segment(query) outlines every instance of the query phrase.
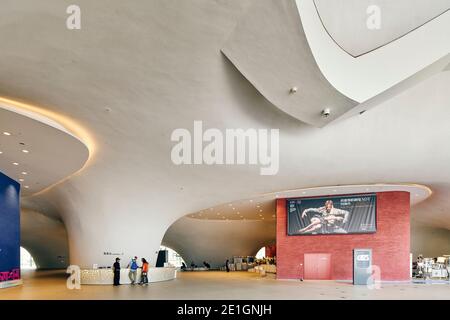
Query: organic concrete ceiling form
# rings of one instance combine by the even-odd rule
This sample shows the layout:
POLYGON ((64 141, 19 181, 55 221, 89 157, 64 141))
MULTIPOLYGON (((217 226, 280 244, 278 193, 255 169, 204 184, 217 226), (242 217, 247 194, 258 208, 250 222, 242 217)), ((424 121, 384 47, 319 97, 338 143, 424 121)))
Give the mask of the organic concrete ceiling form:
POLYGON ((241 19, 221 50, 236 67, 255 87, 260 93, 278 108, 303 122, 321 127, 343 116, 358 114, 353 109, 364 111, 421 80, 426 76, 443 70, 435 68, 443 63, 435 63, 442 58, 449 64, 450 45, 446 39, 450 25, 449 0, 440 1, 426 10, 420 10, 427 5, 422 1, 399 1, 392 5, 390 1, 377 1, 370 3, 385 10, 381 20, 387 24, 378 30, 369 30, 366 23, 368 16, 366 9, 370 6, 367 1, 344 1, 282 0, 278 1, 263 0, 254 2, 241 19), (358 52, 357 59, 344 51, 343 47, 352 52, 358 52), (420 47, 427 47, 427 54, 417 54, 420 47), (397 19, 404 10, 410 13, 397 19), (340 21, 347 21, 347 25, 341 26, 340 21), (406 33, 405 38, 397 39, 406 33), (335 33, 338 40, 332 38, 335 33))
MULTIPOLYGON (((375 54, 370 59, 381 59, 374 77, 355 76, 361 62, 344 52, 326 33, 313 2, 298 7, 296 1, 239 0, 219 1, 137 0, 130 2, 116 0, 76 1, 82 12, 82 30, 67 30, 66 24, 68 0, 3 0, 0 12, 0 96, 35 106, 49 118, 69 129, 62 119, 69 119, 83 129, 75 135, 84 142, 82 148, 73 136, 56 151, 49 142, 60 134, 53 128, 35 128, 30 137, 51 155, 50 170, 40 162, 32 163, 34 173, 42 166, 42 181, 53 187, 22 198, 22 207, 51 218, 48 223, 61 220, 67 229, 70 263, 82 266, 110 265, 113 257, 107 253, 120 254, 124 260, 134 255, 148 257, 152 264, 168 228, 179 231, 166 235, 167 245, 179 245, 194 229, 186 230, 196 223, 203 223, 202 231, 214 223, 217 239, 236 236, 233 243, 245 242, 245 252, 232 252, 237 255, 253 252, 268 241, 274 222, 201 220, 184 216, 209 208, 278 192, 326 186, 389 184, 419 184, 431 188, 432 195, 412 208, 412 216, 421 224, 450 229, 450 169, 450 150, 447 146, 450 139, 450 71, 443 72, 450 39, 438 32, 427 34, 428 28, 447 21, 447 13, 410 33, 421 32, 423 42, 408 56, 389 59, 375 54), (227 129, 279 129, 279 170, 274 176, 260 175, 259 167, 251 164, 231 165, 177 165, 171 161, 172 133, 177 129, 193 130, 194 121, 202 121, 204 128, 227 129), (442 65, 422 79, 379 101, 364 113, 332 121, 440 60, 442 65), (328 63, 319 53, 333 50, 312 35, 307 18, 319 23, 324 35, 349 59, 343 62, 348 70, 328 63), (235 230, 249 230, 262 237, 251 238, 249 234, 235 235, 229 227, 242 222, 235 230), (260 34, 249 34, 257 25, 271 37, 266 44, 260 34), (327 105, 333 110, 327 119, 319 114, 327 105), (60 174, 68 176, 58 184, 60 174), (296 85, 297 93, 289 92, 296 85)), ((201 257, 206 260, 222 261, 226 253, 217 250, 201 257)), ((200 248, 210 237, 199 237, 189 245, 200 248)), ((405 35, 384 48, 409 40, 405 35)), ((0 162, 0 171, 10 170, 6 163, 0 162)))

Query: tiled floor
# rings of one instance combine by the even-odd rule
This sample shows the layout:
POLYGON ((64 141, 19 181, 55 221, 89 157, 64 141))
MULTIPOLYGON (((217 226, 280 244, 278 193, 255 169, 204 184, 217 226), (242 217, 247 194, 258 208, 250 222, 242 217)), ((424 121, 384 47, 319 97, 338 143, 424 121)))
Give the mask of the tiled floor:
POLYGON ((261 278, 257 274, 244 272, 191 272, 179 273, 176 280, 151 284, 147 287, 123 285, 119 287, 107 286, 84 286, 79 290, 69 290, 66 286, 67 275, 62 271, 28 271, 23 274, 24 282, 23 286, 0 290, 0 300, 5 299, 234 299, 359 299, 450 299, 450 284, 383 284, 381 289, 371 290, 364 286, 354 286, 348 283, 329 281, 290 281, 276 280, 272 277, 261 278))

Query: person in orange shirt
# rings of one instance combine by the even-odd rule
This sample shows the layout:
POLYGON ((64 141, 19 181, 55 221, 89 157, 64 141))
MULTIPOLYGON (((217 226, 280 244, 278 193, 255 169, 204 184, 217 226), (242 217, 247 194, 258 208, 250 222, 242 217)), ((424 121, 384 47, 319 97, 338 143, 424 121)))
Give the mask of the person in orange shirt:
POLYGON ((142 271, 141 280, 140 284, 143 285, 148 285, 148 273, 149 263, 145 260, 147 259, 143 258, 141 259, 142 263, 142 271))

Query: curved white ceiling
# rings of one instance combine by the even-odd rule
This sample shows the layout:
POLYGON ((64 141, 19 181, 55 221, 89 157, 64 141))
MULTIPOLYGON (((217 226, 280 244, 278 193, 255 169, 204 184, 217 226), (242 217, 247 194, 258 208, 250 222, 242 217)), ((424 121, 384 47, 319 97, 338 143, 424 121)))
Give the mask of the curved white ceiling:
MULTIPOLYGON (((149 257, 153 263, 166 230, 181 217, 221 203, 229 203, 236 199, 251 199, 259 195, 276 191, 317 186, 386 183, 395 184, 413 182, 428 186, 433 190, 432 196, 412 208, 412 215, 422 223, 450 229, 450 217, 446 208, 450 208, 450 149, 446 147, 450 138, 450 109, 449 72, 438 73, 388 99, 362 115, 335 122, 319 129, 304 124, 273 107, 219 51, 254 0, 218 1, 202 0, 194 1, 136 0, 133 6, 118 0, 79 1, 83 14, 82 31, 67 31, 64 24, 65 6, 58 0, 43 0, 38 2, 4 0, 0 12, 0 36, 2 43, 0 54, 0 94, 44 106, 50 111, 66 115, 89 130, 95 138, 97 152, 94 160, 85 169, 47 191, 26 199, 26 205, 46 214, 53 212, 64 220, 68 231, 71 261, 81 266, 95 263, 111 265, 111 257, 102 254, 106 251, 149 257), (276 176, 261 176, 257 167, 249 165, 230 166, 208 165, 177 166, 169 160, 174 143, 169 139, 173 130, 179 128, 191 129, 195 120, 202 120, 205 126, 222 130, 229 128, 280 128, 280 170, 276 176)), ((273 60, 283 60, 282 52, 274 56, 273 60)))
POLYGON ((243 199, 219 205, 190 214, 187 217, 198 219, 211 220, 221 220, 225 221, 230 220, 251 220, 272 221, 276 220, 275 201, 278 198, 298 198, 324 196, 358 194, 397 191, 402 191, 410 193, 410 202, 412 207, 430 197, 432 193, 431 189, 425 186, 416 184, 366 184, 364 185, 328 186, 289 190, 274 192, 257 196, 250 199, 243 199))
MULTIPOLYGON (((325 77, 339 92, 356 101, 363 102, 381 93, 448 55, 450 51, 450 42, 448 34, 450 27, 450 11, 446 12, 404 36, 378 49, 355 58, 351 56, 337 45, 325 30, 317 11, 313 0, 296 0, 298 10, 301 19, 302 25, 317 64, 325 77)), ((346 33, 346 37, 350 38, 354 36, 363 37, 365 33, 357 34, 358 28, 350 33, 346 33)), ((421 15, 420 8, 412 6, 407 9, 417 15, 421 15)), ((397 29, 383 30, 387 35, 395 36, 397 29)), ((442 10, 441 6, 438 2, 437 11, 442 10)))
POLYGON ((28 110, 18 108, 10 104, 0 101, 0 170, 21 184, 21 192, 23 196, 28 196, 39 192, 59 182, 82 168, 89 157, 89 151, 83 143, 60 124, 53 120, 28 110))
POLYGON ((326 30, 334 41, 345 51, 355 57, 366 53, 394 41, 442 14, 450 9, 450 0, 432 0, 432 3, 428 0, 333 0, 314 0, 317 11, 326 30), (375 5, 379 11, 380 24, 379 29, 369 29, 367 25, 369 18, 375 14, 374 7, 375 5))

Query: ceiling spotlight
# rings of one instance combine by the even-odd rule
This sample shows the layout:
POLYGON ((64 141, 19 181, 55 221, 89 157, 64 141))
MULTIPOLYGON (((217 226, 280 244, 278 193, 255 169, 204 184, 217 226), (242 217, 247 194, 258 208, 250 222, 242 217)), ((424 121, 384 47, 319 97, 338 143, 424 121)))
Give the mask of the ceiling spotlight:
POLYGON ((261 213, 263 210, 260 210, 261 213))
POLYGON ((14 162, 13 165, 18 166, 19 164, 20 163, 14 162))
POLYGON ((23 149, 22 152, 25 153, 29 153, 29 151, 25 149, 23 149))
POLYGON ((289 89, 291 90, 289 91, 292 95, 293 94, 297 93, 298 89, 297 87, 293 87, 289 89))
POLYGON ((11 133, 7 132, 3 132, 3 134, 7 136, 11 136, 11 133))
POLYGON ((0 155, 1 154, 4 152, 0 151, 0 155))
POLYGON ((20 177, 19 181, 22 182, 25 180, 21 178, 20 177))
POLYGON ((27 172, 22 172, 23 175, 27 175, 27 172))
POLYGON ((248 200, 251 202, 253 202, 253 200, 248 200))
POLYGON ((28 186, 23 186, 27 189, 30 187, 28 186))
POLYGON ((329 115, 330 117, 331 112, 330 108, 325 108, 322 112, 322 117, 327 118, 329 115))

